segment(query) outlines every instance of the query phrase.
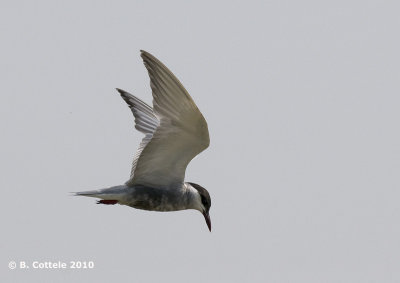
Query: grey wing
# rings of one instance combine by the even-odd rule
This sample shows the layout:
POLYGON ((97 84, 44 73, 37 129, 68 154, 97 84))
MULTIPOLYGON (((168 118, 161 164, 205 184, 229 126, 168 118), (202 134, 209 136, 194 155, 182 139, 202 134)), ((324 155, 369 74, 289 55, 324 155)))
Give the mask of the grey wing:
MULTIPOLYGON (((203 116, 188 93, 179 81, 166 66, 153 56, 145 51, 141 51, 141 55, 149 74, 153 98, 153 109, 154 113, 159 120, 159 126, 155 128, 150 128, 155 132, 145 134, 149 137, 140 149, 140 155, 135 162, 135 166, 132 178, 127 182, 128 186, 137 184, 161 187, 172 187, 183 182, 187 165, 194 157, 208 147, 210 142, 207 124, 203 116)), ((155 126, 155 122, 151 125, 155 126)))
POLYGON ((160 122, 154 113, 152 108, 140 99, 125 91, 117 88, 117 90, 121 96, 126 102, 131 110, 135 118, 135 128, 139 131, 145 134, 145 136, 142 140, 134 156, 132 166, 130 179, 134 178, 133 177, 138 159, 141 154, 143 150, 150 141, 152 137, 160 122))

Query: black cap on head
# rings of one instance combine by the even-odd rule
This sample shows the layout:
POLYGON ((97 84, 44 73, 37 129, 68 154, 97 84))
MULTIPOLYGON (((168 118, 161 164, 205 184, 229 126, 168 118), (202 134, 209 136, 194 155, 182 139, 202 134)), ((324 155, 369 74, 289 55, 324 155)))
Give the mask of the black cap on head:
POLYGON ((201 200, 203 205, 206 209, 207 214, 211 206, 211 199, 209 194, 207 190, 203 187, 197 184, 189 182, 189 184, 193 186, 199 193, 201 197, 201 200))
POLYGON ((203 215, 210 231, 211 231, 211 220, 209 215, 209 211, 211 206, 211 199, 209 194, 207 190, 201 186, 197 184, 188 182, 190 183, 189 184, 195 188, 198 192, 201 197, 201 201, 205 209, 205 211, 203 211, 203 215))

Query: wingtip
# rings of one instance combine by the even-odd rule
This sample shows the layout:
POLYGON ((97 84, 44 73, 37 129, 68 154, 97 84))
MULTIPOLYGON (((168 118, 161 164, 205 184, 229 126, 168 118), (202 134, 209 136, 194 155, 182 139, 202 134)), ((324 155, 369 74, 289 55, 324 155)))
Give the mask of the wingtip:
POLYGON ((127 95, 127 92, 121 89, 117 88, 116 89, 121 96, 123 97, 127 95))
POLYGON ((150 59, 155 58, 152 54, 144 50, 140 50, 141 55, 140 53, 140 55, 142 58, 143 59, 150 59))
POLYGON ((115 89, 119 92, 119 93, 122 99, 127 103, 130 108, 132 107, 131 103, 133 103, 129 100, 131 100, 133 95, 132 95, 128 92, 118 88, 115 89))

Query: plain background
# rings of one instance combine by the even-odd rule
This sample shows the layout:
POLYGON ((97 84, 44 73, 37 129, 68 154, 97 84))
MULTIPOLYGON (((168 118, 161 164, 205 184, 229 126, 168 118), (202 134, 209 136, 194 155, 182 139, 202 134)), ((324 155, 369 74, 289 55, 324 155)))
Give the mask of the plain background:
POLYGON ((112 281, 153 282, 400 282, 399 173, 400 166, 399 99, 399 6, 396 1, 305 1, 121 1, 1 1, 0 100, 1 212, 0 270, 2 282, 108 282, 112 281), (194 98, 209 124, 211 146, 189 164, 185 179, 204 185, 212 195, 212 234, 208 231, 202 215, 196 211, 169 213, 146 212, 122 206, 95 205, 95 199, 69 196, 69 192, 106 187, 123 183, 128 179, 132 157, 142 137, 133 127, 133 116, 114 88, 122 88, 151 103, 151 94, 148 77, 139 55, 140 48, 151 52, 174 72, 194 98), (10 261, 95 261, 95 268, 90 270, 8 270, 10 261))

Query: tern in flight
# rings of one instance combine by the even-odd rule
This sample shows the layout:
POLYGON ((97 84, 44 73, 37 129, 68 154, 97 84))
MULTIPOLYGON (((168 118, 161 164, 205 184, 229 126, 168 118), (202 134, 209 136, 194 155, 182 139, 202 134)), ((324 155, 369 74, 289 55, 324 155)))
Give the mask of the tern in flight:
POLYGON ((180 82, 167 67, 151 54, 145 51, 141 51, 141 55, 150 78, 153 100, 153 108, 138 98, 127 92, 120 89, 116 89, 128 105, 132 112, 135 119, 135 128, 145 135, 134 157, 131 172, 130 178, 125 184, 103 189, 75 193, 75 195, 99 198, 97 203, 110 205, 117 204, 126 205, 134 208, 153 211, 174 211, 192 209, 200 211, 203 215, 210 231, 211 231, 211 222, 209 214, 211 199, 207 190, 198 184, 184 181, 185 173, 188 163, 197 155, 207 148, 210 142, 207 123, 192 98, 180 82))

